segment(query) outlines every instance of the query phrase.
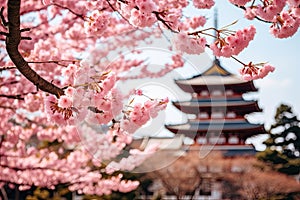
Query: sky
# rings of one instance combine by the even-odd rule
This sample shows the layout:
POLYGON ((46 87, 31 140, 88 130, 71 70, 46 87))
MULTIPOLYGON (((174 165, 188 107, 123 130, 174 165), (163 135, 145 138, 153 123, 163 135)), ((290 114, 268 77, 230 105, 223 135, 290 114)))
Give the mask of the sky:
MULTIPOLYGON (((256 20, 250 21, 243 18, 243 11, 224 0, 216 0, 216 6, 218 13, 218 27, 223 27, 237 20, 239 21, 231 27, 236 30, 253 25, 256 27, 257 31, 255 38, 244 51, 237 56, 243 62, 248 63, 251 61, 255 63, 268 62, 277 69, 263 79, 254 81, 255 86, 259 89, 257 93, 248 95, 247 98, 257 100, 259 105, 264 112, 248 115, 247 118, 252 123, 264 123, 267 130, 272 123, 277 107, 282 103, 290 105, 293 109, 294 113, 300 117, 300 95, 299 91, 300 87, 300 65, 298 57, 300 54, 300 31, 291 38, 283 39, 275 39, 269 32, 270 25, 256 20)), ((187 78, 200 73, 210 67, 213 56, 208 50, 205 54, 193 56, 186 55, 186 62, 183 68, 175 71, 160 79, 142 80, 134 81, 126 84, 126 88, 142 88, 148 96, 162 98, 167 95, 171 101, 189 100, 191 96, 182 92, 174 82, 174 79, 187 78)), ((138 131, 137 136, 148 136, 151 129, 151 136, 170 136, 170 133, 164 130, 162 122, 169 124, 181 123, 187 120, 187 116, 178 111, 174 106, 169 105, 166 112, 160 115, 138 131)), ((171 57, 167 45, 159 41, 153 48, 145 47, 143 49, 147 56, 146 58, 151 66, 158 66, 167 61, 167 57, 171 57)), ((221 65, 230 72, 237 74, 242 65, 230 58, 220 58, 221 65)), ((263 136, 259 136, 247 141, 253 143, 258 150, 263 150, 264 146, 260 144, 267 137, 263 136)), ((213 26, 214 20, 214 10, 208 10, 203 13, 207 18, 208 26, 213 26)), ((192 15, 203 14, 202 10, 189 10, 188 14, 192 15)))

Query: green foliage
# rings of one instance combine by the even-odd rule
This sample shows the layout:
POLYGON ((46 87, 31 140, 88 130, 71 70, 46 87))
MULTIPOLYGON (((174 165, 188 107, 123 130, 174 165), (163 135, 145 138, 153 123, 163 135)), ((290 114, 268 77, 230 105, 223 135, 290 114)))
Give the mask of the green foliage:
POLYGON ((56 190, 52 190, 45 188, 39 188, 39 187, 35 189, 34 190, 32 195, 28 195, 26 198, 26 200, 65 200, 72 199, 72 195, 70 191, 66 188, 68 187, 61 186, 58 186, 56 190))
POLYGON ((257 154, 258 159, 262 160, 266 163, 273 169, 280 172, 291 175, 299 174, 300 170, 300 122, 297 117, 293 112, 291 107, 282 103, 277 109, 275 116, 275 122, 268 131, 269 137, 264 143, 267 146, 266 150, 257 154))

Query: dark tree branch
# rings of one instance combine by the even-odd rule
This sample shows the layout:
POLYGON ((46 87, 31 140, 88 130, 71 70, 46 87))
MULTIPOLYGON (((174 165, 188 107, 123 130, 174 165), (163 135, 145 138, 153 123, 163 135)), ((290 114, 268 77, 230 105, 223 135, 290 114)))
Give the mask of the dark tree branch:
POLYGON ((9 34, 5 32, 0 31, 0 35, 3 35, 7 37, 9 34))
MULTIPOLYGON (((267 21, 259 17, 255 16, 255 20, 256 19, 265 23, 272 23, 274 22, 267 21)), ((234 4, 233 5, 245 11, 247 9, 243 6, 241 6, 234 4)))
POLYGON ((24 96, 23 98, 22 96, 18 94, 19 95, 8 95, 0 94, 0 99, 2 97, 10 99, 13 99, 24 100, 24 96))
POLYGON ((0 13, 1 21, 4 27, 5 27, 9 24, 8 23, 5 18, 3 14, 4 10, 4 7, 2 7, 0 11, 0 13))
POLYGON ((64 91, 60 88, 49 82, 43 78, 32 69, 30 67, 28 63, 24 59, 20 53, 18 49, 21 40, 20 19, 20 8, 21 0, 8 0, 7 6, 8 8, 8 21, 9 35, 6 39, 6 46, 7 52, 12 61, 20 72, 39 89, 46 92, 59 96, 64 94, 64 91))
POLYGON ((13 95, 0 94, 0 99, 2 97, 10 99, 13 99, 24 100, 24 96, 28 95, 29 94, 37 94, 37 92, 30 92, 26 93, 13 95))
MULTIPOLYGON (((75 63, 80 61, 78 60, 50 60, 48 61, 28 61, 27 63, 39 64, 52 63, 65 67, 67 67, 67 65, 63 63, 69 62, 70 63, 76 64, 75 63)), ((64 89, 63 87, 62 89, 64 89)))
POLYGON ((180 31, 173 30, 172 28, 168 23, 168 22, 163 19, 160 15, 162 13, 155 11, 151 12, 154 13, 158 21, 162 22, 170 31, 174 33, 178 33, 180 31))
POLYGON ((29 28, 23 28, 25 29, 21 29, 20 32, 26 32, 32 30, 29 28))
POLYGON ((69 8, 55 3, 51 4, 60 8, 68 10, 70 12, 83 20, 85 20, 85 16, 81 14, 79 14, 75 12, 69 8))
POLYGON ((10 66, 12 67, 4 67, 0 68, 0 72, 7 70, 13 69, 17 69, 16 68, 15 66, 10 66))
POLYGON ((8 82, 5 82, 0 84, 0 87, 8 85, 15 84, 19 83, 19 81, 12 81, 8 82))
POLYGON ((30 37, 21 37, 21 40, 32 40, 32 38, 30 37))
POLYGON ((128 20, 128 19, 123 16, 118 10, 114 8, 112 4, 111 5, 110 0, 106 0, 106 1, 109 5, 112 10, 116 12, 129 24, 131 24, 128 20))

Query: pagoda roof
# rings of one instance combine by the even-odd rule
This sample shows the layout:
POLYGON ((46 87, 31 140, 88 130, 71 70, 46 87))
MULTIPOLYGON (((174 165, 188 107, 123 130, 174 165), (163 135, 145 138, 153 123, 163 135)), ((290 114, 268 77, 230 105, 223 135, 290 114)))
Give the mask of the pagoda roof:
POLYGON ((196 145, 190 146, 188 147, 189 151, 204 151, 204 152, 208 150, 218 151, 222 153, 224 157, 229 157, 242 156, 240 155, 247 156, 255 156, 256 152, 257 153, 253 145, 246 144, 240 145, 232 145, 234 144, 226 145, 216 145, 202 144, 200 145, 196 145))
POLYGON ((246 81, 242 79, 241 78, 241 77, 231 73, 221 66, 219 60, 215 59, 212 66, 201 74, 194 76, 190 78, 186 79, 175 80, 176 84, 182 89, 187 92, 199 92, 198 90, 208 89, 216 87, 225 88, 230 88, 234 90, 249 91, 257 91, 253 83, 253 81, 246 81))
POLYGON ((240 99, 242 100, 231 100, 225 101, 227 100, 221 101, 216 101, 212 100, 208 101, 198 100, 187 101, 179 102, 172 102, 174 106, 175 106, 180 110, 183 112, 193 114, 197 114, 202 111, 206 112, 210 112, 215 109, 220 109, 229 111, 233 111, 237 113, 246 114, 253 112, 258 112, 262 111, 259 107, 257 101, 247 101, 240 99))
POLYGON ((213 61, 213 65, 208 69, 201 74, 203 76, 215 76, 213 75, 220 76, 228 76, 233 75, 233 74, 229 72, 224 68, 220 65, 220 61, 217 59, 216 59, 213 61))
POLYGON ((253 135, 261 134, 265 133, 264 125, 260 124, 253 124, 244 119, 236 120, 218 119, 220 120, 209 119, 211 120, 204 120, 203 122, 200 120, 191 120, 186 123, 182 124, 174 125, 166 125, 166 128, 172 132, 176 134, 183 134, 189 137, 195 137, 198 133, 217 132, 230 133, 234 133, 241 134, 242 137, 245 138, 249 137, 253 135))

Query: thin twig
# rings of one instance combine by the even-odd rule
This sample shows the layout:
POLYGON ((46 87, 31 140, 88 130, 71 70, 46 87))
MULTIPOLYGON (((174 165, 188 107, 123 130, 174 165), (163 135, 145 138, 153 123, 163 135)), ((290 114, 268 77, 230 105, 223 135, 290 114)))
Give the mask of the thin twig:
POLYGON ((111 4, 109 0, 106 0, 106 1, 109 5, 111 9, 119 14, 128 24, 132 25, 127 18, 124 17, 118 10, 114 8, 112 4, 111 4))
POLYGON ((166 21, 162 18, 161 17, 159 12, 155 11, 151 12, 154 14, 155 14, 156 17, 158 21, 162 22, 170 31, 171 29, 171 32, 175 33, 179 33, 179 31, 177 31, 173 30, 169 24, 166 22, 168 21, 166 21))
MULTIPOLYGON (((255 19, 256 19, 265 23, 272 23, 274 22, 267 21, 263 19, 256 16, 255 15, 255 19)), ((239 8, 243 10, 245 10, 247 9, 243 6, 241 6, 234 4, 232 4, 239 8)))
POLYGON ((8 23, 5 18, 3 14, 4 10, 4 7, 2 7, 0 11, 0 16, 2 24, 4 27, 5 29, 8 25, 8 23))
POLYGON ((247 65, 235 57, 233 56, 230 57, 232 58, 236 61, 243 65, 244 66, 245 66, 247 65))
POLYGON ((7 70, 14 69, 18 69, 14 66, 9 66, 11 67, 6 67, 0 68, 0 72, 7 70))
POLYGON ((85 20, 85 16, 81 14, 79 14, 67 7, 60 5, 56 3, 53 3, 52 5, 65 9, 69 11, 73 14, 84 20, 85 20))

